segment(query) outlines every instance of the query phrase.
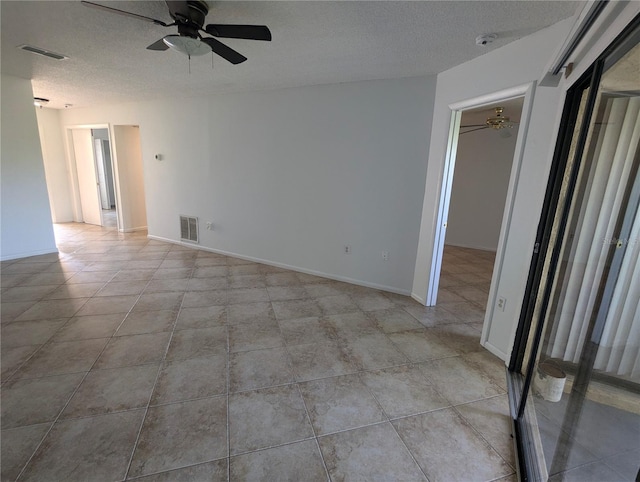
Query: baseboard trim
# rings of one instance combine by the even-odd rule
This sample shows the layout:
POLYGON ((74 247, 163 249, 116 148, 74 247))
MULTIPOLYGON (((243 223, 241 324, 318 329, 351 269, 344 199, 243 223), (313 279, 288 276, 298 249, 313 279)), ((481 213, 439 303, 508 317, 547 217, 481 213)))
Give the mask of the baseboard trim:
POLYGON ((147 230, 147 226, 143 226, 139 227, 124 229, 120 229, 119 232, 125 233, 129 233, 142 231, 147 230))
POLYGON ((7 261, 16 259, 20 259, 28 257, 50 254, 59 253, 58 249, 56 248, 52 250, 40 250, 29 252, 6 255, 0 256, 0 261, 7 261))
POLYGON ((410 297, 421 304, 421 305, 426 306, 426 300, 421 297, 418 295, 412 292, 410 295, 410 297))
POLYGON ((508 357, 506 353, 493 345, 487 341, 482 342, 481 340, 481 345, 490 352, 502 360, 506 362, 508 357))
POLYGON ((195 249, 214 253, 254 262, 285 269, 312 275, 365 287, 389 292, 406 296, 412 296, 409 290, 403 290, 393 287, 364 281, 305 268, 299 267, 278 262, 239 254, 232 252, 179 241, 154 235, 147 235, 149 239, 165 242, 195 249))

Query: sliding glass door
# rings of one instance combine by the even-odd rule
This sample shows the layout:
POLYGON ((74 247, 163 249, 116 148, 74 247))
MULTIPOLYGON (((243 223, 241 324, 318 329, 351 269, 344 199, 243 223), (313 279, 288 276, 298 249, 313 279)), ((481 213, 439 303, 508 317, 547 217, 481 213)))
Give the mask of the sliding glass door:
POLYGON ((640 29, 636 20, 569 91, 546 198, 510 368, 510 394, 522 476, 532 480, 635 480, 640 474, 640 47, 640 29))

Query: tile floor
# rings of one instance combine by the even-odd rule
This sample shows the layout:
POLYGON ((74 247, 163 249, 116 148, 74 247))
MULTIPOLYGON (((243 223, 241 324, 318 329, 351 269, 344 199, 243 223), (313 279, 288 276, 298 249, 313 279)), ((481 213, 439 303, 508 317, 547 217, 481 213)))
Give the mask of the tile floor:
MULTIPOLYGON (((551 476, 549 480, 553 482, 589 481, 629 482, 636 481, 640 472, 640 412, 628 411, 586 399, 575 430, 567 445, 561 436, 564 419, 567 414, 567 407, 570 396, 566 393, 559 402, 547 402, 535 394, 533 400, 546 464, 551 476), (561 465, 561 470, 555 473, 551 472, 556 449, 559 457, 566 452, 566 461, 561 465)), ((640 411, 640 404, 636 399, 635 406, 640 411)))
POLYGON ((478 345, 493 260, 491 254, 464 249, 446 248, 439 307, 426 309, 409 298, 147 239, 144 233, 121 235, 113 229, 79 224, 55 225, 60 253, 2 263, 2 463, 1 480, 104 481, 319 480, 516 480, 503 364, 478 345))

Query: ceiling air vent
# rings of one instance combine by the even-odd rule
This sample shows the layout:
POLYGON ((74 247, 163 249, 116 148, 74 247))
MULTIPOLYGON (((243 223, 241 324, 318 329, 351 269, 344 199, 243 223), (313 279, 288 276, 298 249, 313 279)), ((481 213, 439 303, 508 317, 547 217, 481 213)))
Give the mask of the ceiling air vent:
POLYGON ((196 243, 198 243, 198 217, 180 216, 181 240, 196 243))
POLYGON ((21 45, 17 47, 17 48, 39 55, 43 56, 57 60, 64 60, 70 58, 64 55, 52 52, 38 47, 27 45, 21 45))

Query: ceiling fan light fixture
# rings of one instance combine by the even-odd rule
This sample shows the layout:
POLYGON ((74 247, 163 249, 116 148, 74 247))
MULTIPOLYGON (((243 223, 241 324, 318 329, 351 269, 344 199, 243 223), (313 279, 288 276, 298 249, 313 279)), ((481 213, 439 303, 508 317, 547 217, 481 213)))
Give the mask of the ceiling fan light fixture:
POLYGON ((505 128, 512 128, 513 126, 511 122, 510 123, 510 118, 502 115, 504 108, 502 107, 495 107, 496 116, 487 118, 486 122, 487 126, 497 130, 505 128))
POLYGON ((43 106, 48 104, 49 103, 49 99, 44 98, 40 97, 34 97, 34 106, 42 108, 43 106))
POLYGON ((200 41, 200 39, 185 36, 175 35, 170 35, 163 38, 163 42, 170 48, 186 55, 190 57, 203 55, 211 53, 211 47, 205 43, 200 41))

